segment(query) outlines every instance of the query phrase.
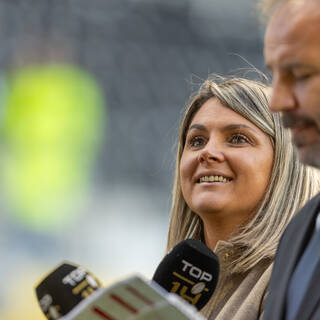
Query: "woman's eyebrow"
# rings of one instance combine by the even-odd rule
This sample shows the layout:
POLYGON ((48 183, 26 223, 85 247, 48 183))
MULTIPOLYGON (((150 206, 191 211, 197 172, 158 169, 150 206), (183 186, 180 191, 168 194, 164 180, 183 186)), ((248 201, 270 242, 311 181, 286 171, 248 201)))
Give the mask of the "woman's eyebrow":
POLYGON ((243 124, 231 124, 226 126, 225 125, 222 129, 223 131, 227 131, 241 129, 248 129, 254 132, 255 132, 257 131, 253 128, 247 125, 243 124))
POLYGON ((206 130, 206 127, 204 125, 198 124, 193 124, 193 125, 189 127, 187 131, 189 131, 193 129, 204 130, 206 130))
MULTIPOLYGON (((243 124, 231 124, 224 126, 222 129, 222 131, 227 131, 241 129, 248 129, 254 132, 256 132, 257 131, 253 128, 247 125, 243 124)), ((200 124, 193 124, 193 125, 189 127, 188 131, 193 130, 191 129, 196 129, 206 131, 207 129, 204 125, 200 124)))

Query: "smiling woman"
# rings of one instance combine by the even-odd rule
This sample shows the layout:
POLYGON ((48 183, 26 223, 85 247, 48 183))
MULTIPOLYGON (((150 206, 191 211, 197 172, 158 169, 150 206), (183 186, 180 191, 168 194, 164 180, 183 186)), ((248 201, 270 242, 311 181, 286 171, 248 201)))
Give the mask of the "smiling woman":
POLYGON ((273 260, 280 237, 291 218, 304 203, 319 191, 320 182, 317 170, 302 165, 292 144, 290 134, 282 125, 279 114, 270 114, 268 108, 269 88, 261 83, 239 78, 227 79, 219 78, 219 81, 210 80, 205 81, 186 109, 180 128, 173 193, 171 217, 167 250, 171 249, 177 243, 188 238, 201 240, 218 255, 220 263, 220 272, 218 285, 212 298, 201 312, 210 319, 236 319, 250 320, 262 317, 273 260))
POLYGON ((213 249, 218 240, 226 238, 248 220, 260 201, 267 187, 271 172, 273 160, 273 147, 268 135, 242 116, 221 104, 217 98, 209 98, 194 116, 186 135, 186 141, 181 158, 180 169, 180 174, 182 193, 187 204, 191 210, 199 215, 204 225, 203 231, 206 244, 213 249))

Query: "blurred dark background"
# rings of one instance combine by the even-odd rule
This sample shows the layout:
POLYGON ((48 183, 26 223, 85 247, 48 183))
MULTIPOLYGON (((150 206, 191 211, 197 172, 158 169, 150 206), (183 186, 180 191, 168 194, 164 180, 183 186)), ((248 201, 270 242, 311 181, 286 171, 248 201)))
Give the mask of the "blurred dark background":
POLYGON ((211 73, 259 78, 252 68, 263 69, 262 41, 263 27, 259 23, 255 0, 0 0, 0 92, 2 135, 2 167, 0 171, 2 178, 0 229, 0 247, 2 255, 0 270, 0 318, 4 320, 19 319, 42 319, 33 292, 33 285, 53 267, 64 259, 86 266, 107 284, 137 272, 149 278, 164 254, 168 224, 175 152, 175 143, 181 114, 188 98, 211 73), (57 98, 51 94, 46 96, 51 78, 43 75, 53 66, 64 80, 62 88, 72 87, 72 114, 62 115, 61 98, 67 96, 65 92, 57 98), (79 123, 77 134, 70 135, 69 127, 79 123), (45 115, 47 100, 52 109, 45 115), (38 172, 39 163, 44 164, 45 170, 38 172), (51 172, 52 177, 44 179, 45 172, 51 172), (32 97, 28 90, 29 86, 34 89, 32 97), (59 186, 63 186, 63 195, 58 192, 59 186), (56 135, 53 145, 52 132, 56 135), (52 113, 59 109, 59 115, 52 113))

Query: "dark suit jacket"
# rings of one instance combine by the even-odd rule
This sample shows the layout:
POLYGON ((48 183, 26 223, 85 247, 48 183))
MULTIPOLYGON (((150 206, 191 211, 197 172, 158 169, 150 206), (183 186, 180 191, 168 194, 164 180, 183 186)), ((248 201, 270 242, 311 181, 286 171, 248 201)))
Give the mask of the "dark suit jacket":
MULTIPOLYGON (((289 281, 294 270, 314 231, 315 221, 320 208, 320 194, 308 202, 292 220, 286 229, 280 241, 278 249, 276 254, 274 267, 271 278, 269 290, 269 295, 266 302, 265 310, 263 320, 276 320, 285 319, 286 294, 289 281)), ((301 307, 298 312, 297 316, 294 320, 320 320, 320 267, 318 267, 305 296, 304 296, 301 307)))

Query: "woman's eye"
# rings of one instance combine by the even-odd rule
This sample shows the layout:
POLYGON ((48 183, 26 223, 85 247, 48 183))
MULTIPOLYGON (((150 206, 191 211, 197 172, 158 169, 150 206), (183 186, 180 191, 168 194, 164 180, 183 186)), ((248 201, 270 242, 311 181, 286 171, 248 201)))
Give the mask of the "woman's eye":
POLYGON ((200 147, 205 143, 205 139, 201 137, 200 137, 196 136, 198 137, 194 137, 189 140, 189 143, 188 143, 191 148, 195 148, 200 147))
POLYGON ((245 136, 241 134, 235 134, 230 138, 229 142, 233 144, 241 144, 248 143, 250 142, 248 138, 245 136))

